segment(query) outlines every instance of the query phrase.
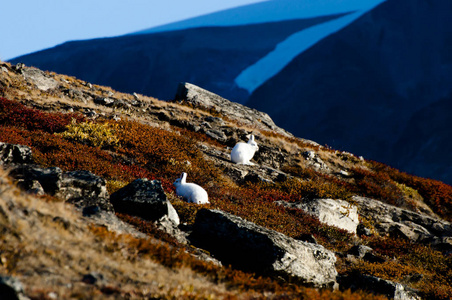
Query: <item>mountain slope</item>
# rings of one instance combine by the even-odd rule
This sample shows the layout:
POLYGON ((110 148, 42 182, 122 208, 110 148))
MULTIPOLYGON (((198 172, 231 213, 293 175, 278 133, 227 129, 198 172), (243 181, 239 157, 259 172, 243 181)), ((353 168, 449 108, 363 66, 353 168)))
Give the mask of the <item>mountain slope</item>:
POLYGON ((399 139, 394 147, 393 158, 399 156, 400 166, 406 166, 407 172, 416 173, 422 173, 425 177, 434 178, 442 177, 445 182, 452 182, 452 158, 450 154, 452 151, 452 144, 449 139, 452 135, 452 129, 449 122, 452 111, 452 98, 446 98, 431 104, 426 107, 421 109, 412 115, 399 139))
MULTIPOLYGON (((407 122, 412 118, 413 113, 452 93, 452 62, 449 50, 452 33, 452 21, 449 17, 452 12, 451 2, 439 1, 387 1, 366 14, 349 26, 321 41, 295 59, 281 72, 256 90, 251 96, 248 105, 270 113, 277 124, 297 134, 374 159, 387 162, 403 169, 409 169, 418 174, 423 174, 426 170, 410 161, 399 164, 401 153, 396 151, 396 144, 404 130, 409 130, 407 122), (275 106, 274 101, 279 98, 279 105, 275 106), (397 152, 399 156, 393 156, 392 152, 397 152)), ((445 162, 439 157, 435 164, 439 166, 445 162)), ((406 147, 409 148, 412 142, 405 139, 406 147)), ((446 178, 439 174, 435 174, 436 178, 446 178)))
MULTIPOLYGON (((285 298, 308 299, 382 299, 414 294, 427 299, 450 299, 452 292, 451 221, 452 187, 440 182, 412 176, 381 164, 318 145, 314 142, 296 138, 274 126, 268 116, 188 84, 183 85, 189 90, 176 102, 171 103, 140 95, 126 94, 74 78, 19 65, 0 63, 0 161, 14 180, 14 184, 0 172, 1 273, 0 296, 14 288, 31 298, 69 298, 118 299, 131 298, 252 299, 285 298), (317 249, 315 255, 308 257, 310 263, 327 258, 332 262, 326 270, 339 283, 339 288, 313 289, 297 276, 304 266, 290 268, 291 280, 283 280, 288 274, 272 273, 264 267, 278 262, 291 261, 305 256, 270 250, 269 232, 273 232, 275 242, 290 249, 317 249), (157 184, 167 208, 172 207, 181 220, 173 225, 149 218, 154 207, 133 211, 126 212, 113 203, 122 196, 107 197, 135 180, 157 184), (178 197, 172 183, 182 172, 188 172, 190 180, 202 186, 208 192, 210 205, 190 204, 178 197), (254 165, 237 165, 230 161, 231 147, 251 133, 255 135, 260 150, 253 157, 254 165), (203 243, 197 243, 209 215, 229 216, 219 219, 203 243), (227 256, 228 252, 211 243, 212 239, 224 242, 231 229, 233 241, 240 232, 241 243, 232 242, 224 246, 240 256, 227 256), (307 205, 315 210, 317 202, 335 207, 324 217, 305 210, 307 205), (260 262, 255 270, 241 255, 246 252, 247 258, 260 262), (342 222, 347 220, 353 228, 344 229, 342 222), (235 261, 234 268, 223 266, 235 261), (24 284, 9 285, 12 280, 24 284)), ((309 268, 309 275, 322 280, 322 268, 309 268)))

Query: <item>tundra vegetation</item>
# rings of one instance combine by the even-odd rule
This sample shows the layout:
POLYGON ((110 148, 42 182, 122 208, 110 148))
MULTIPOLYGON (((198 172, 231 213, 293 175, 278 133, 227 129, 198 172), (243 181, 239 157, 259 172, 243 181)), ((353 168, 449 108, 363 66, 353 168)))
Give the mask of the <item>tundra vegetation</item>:
MULTIPOLYGON (((254 130, 262 140, 284 149, 295 158, 301 150, 315 150, 330 166, 347 167, 348 176, 338 176, 317 170, 297 159, 281 164, 281 170, 291 176, 285 180, 272 182, 258 181, 235 182, 225 175, 225 170, 207 158, 202 145, 227 153, 229 145, 180 125, 190 120, 189 115, 223 117, 212 109, 204 110, 186 105, 166 102, 142 96, 149 110, 153 108, 162 111, 155 122, 146 118, 146 112, 139 113, 127 107, 101 110, 100 106, 68 96, 66 89, 88 89, 87 84, 75 78, 51 73, 46 74, 61 84, 59 89, 47 91, 39 90, 16 73, 9 64, 3 63, 0 86, 0 142, 25 145, 32 149, 34 162, 45 167, 59 167, 64 171, 87 170, 105 179, 110 194, 138 178, 158 179, 179 215, 181 223, 192 224, 200 206, 185 202, 175 196, 173 181, 183 172, 190 173, 190 180, 204 187, 208 191, 210 204, 201 206, 225 211, 294 238, 310 233, 324 247, 337 253, 346 253, 358 242, 374 249, 374 254, 384 259, 371 262, 362 260, 350 261, 338 254, 337 269, 341 275, 360 273, 402 283, 416 290, 424 299, 450 299, 452 295, 452 256, 424 245, 389 236, 372 235, 358 237, 343 230, 326 225, 299 209, 283 207, 274 202, 281 200, 292 202, 317 198, 328 198, 350 200, 352 195, 367 196, 396 206, 417 210, 420 201, 426 204, 441 218, 452 222, 452 187, 439 181, 413 176, 377 162, 361 160, 352 155, 344 155, 328 148, 270 132, 254 130), (168 112, 177 109, 183 112, 178 122, 171 121, 168 112), (97 109, 98 118, 87 117, 85 111, 97 109), (412 280, 413 276, 420 276, 419 280, 412 280), (120 118, 108 117, 113 113, 120 118)), ((0 273, 17 277, 24 283, 25 294, 34 299, 48 299, 53 291, 63 298, 138 298, 143 297, 205 299, 223 298, 229 299, 284 298, 313 299, 386 299, 363 291, 320 290, 281 280, 244 272, 202 261, 188 254, 193 250, 156 228, 154 224, 134 216, 117 213, 118 217, 147 235, 148 239, 112 232, 84 221, 75 209, 50 196, 32 196, 19 191, 2 172, 0 182, 1 204, 0 225, 2 232, 0 247, 0 273), (88 270, 100 270, 109 283, 105 285, 86 285, 80 279, 88 270), (12 215, 20 210, 29 212, 24 220, 12 215), (16 210, 5 204, 15 202, 16 210), (57 218, 66 222, 49 222, 57 218)), ((133 101, 132 95, 121 94, 104 87, 91 86, 91 93, 100 96, 112 93, 127 100, 133 101)), ((360 220, 371 231, 373 223, 360 220)), ((239 127, 234 121, 224 117, 227 122, 239 127)))

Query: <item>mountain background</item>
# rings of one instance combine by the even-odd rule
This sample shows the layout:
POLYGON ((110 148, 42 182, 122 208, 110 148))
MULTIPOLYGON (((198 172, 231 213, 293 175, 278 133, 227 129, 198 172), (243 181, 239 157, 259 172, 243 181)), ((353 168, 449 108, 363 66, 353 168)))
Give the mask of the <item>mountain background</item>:
POLYGON ((450 130, 447 121, 451 111, 452 83, 452 1, 426 0, 349 1, 350 5, 339 7, 340 1, 317 1, 318 6, 302 7, 298 1, 276 0, 251 5, 119 37, 72 42, 13 59, 12 63, 20 62, 47 70, 72 75, 87 81, 110 86, 120 91, 141 93, 169 100, 173 98, 179 82, 191 82, 229 99, 268 113, 278 125, 301 137, 383 162, 411 173, 452 183, 450 130))

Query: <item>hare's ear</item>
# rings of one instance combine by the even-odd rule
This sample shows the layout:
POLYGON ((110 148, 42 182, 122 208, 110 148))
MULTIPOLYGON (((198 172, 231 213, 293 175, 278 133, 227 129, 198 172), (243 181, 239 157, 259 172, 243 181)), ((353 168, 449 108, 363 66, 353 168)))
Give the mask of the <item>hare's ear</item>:
POLYGON ((254 139, 254 135, 252 134, 251 133, 248 143, 250 143, 256 141, 254 139))
POLYGON ((183 172, 181 175, 181 180, 184 184, 185 182, 187 177, 187 173, 183 172))

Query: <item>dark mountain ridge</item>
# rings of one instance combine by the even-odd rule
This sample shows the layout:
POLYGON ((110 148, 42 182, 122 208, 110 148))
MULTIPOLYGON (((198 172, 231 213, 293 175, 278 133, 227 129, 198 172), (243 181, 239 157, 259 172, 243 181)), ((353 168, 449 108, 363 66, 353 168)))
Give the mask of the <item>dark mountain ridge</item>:
POLYGON ((190 82, 241 103, 247 99, 248 93, 235 85, 234 80, 243 69, 257 61, 283 40, 293 33, 322 22, 343 16, 339 15, 297 20, 227 27, 206 27, 139 35, 128 35, 119 37, 70 42, 45 50, 13 59, 12 63, 20 62, 38 67, 42 69, 75 76, 88 81, 111 86, 115 89, 130 93, 134 92, 152 95, 161 99, 172 99, 174 95, 174 87, 180 82, 190 82))
MULTIPOLYGON (((407 154, 400 151, 402 133, 407 130, 415 113, 452 94, 452 62, 450 53, 452 37, 452 3, 445 1, 420 1, 386 1, 357 20, 351 25, 321 41, 294 59, 285 69, 257 89, 251 96, 247 104, 270 114, 277 124, 294 133, 337 148, 343 149, 411 171, 417 174, 427 174, 436 178, 451 178, 444 172, 433 174, 423 167, 409 160, 399 160, 407 154), (281 105, 274 106, 275 97, 281 98, 281 105)), ((410 139, 404 136, 405 149, 419 143, 418 136, 410 139)), ((450 110, 436 111, 435 118, 450 114, 450 110)), ((444 164, 443 157, 430 161, 438 166, 444 164)), ((426 121, 425 130, 430 131, 426 121)))

